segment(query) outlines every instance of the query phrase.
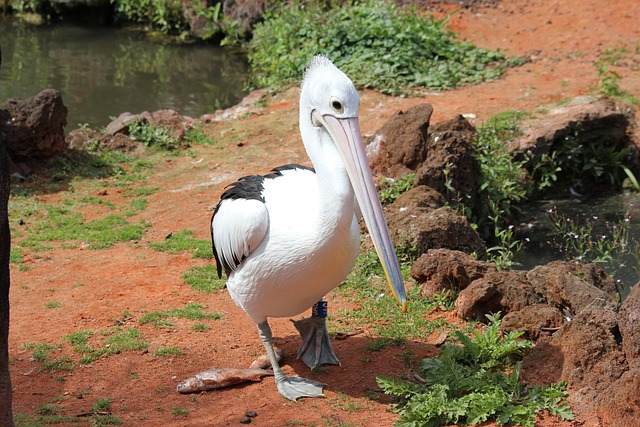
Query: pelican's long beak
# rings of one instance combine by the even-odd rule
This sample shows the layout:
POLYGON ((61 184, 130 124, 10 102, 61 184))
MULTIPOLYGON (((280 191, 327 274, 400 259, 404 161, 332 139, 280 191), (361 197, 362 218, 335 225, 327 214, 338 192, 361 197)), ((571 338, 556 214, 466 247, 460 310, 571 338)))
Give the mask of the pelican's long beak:
POLYGON ((337 146, 342 156, 353 188, 367 227, 385 272, 387 280, 394 295, 402 307, 402 312, 406 312, 407 304, 404 286, 397 257, 372 176, 361 135, 357 117, 347 118, 337 118, 331 115, 321 116, 314 111, 315 119, 321 122, 330 134, 337 146))

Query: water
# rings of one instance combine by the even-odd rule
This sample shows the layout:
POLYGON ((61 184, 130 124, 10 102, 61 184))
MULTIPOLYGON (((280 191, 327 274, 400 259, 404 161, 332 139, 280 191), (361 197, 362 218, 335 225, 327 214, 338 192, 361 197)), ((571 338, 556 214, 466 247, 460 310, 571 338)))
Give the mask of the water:
MULTIPOLYGON (((604 197, 594 197, 582 199, 570 199, 546 201, 540 201, 527 206, 526 213, 519 228, 518 237, 522 239, 528 239, 522 250, 517 254, 514 260, 517 264, 516 268, 529 270, 538 265, 543 265, 555 260, 565 260, 565 257, 553 243, 561 241, 549 218, 549 211, 554 208, 562 219, 573 221, 579 220, 582 225, 586 220, 594 225, 592 235, 594 239, 610 239, 610 229, 614 226, 620 226, 622 220, 628 219, 628 241, 632 250, 640 241, 640 194, 635 192, 622 192, 604 197)), ((628 254, 620 259, 616 259, 613 263, 601 265, 623 286, 623 298, 630 288, 637 284, 640 279, 640 259, 632 254, 628 254)))
POLYGON ((12 98, 26 99, 47 88, 57 88, 62 94, 64 103, 68 109, 67 132, 85 124, 93 128, 105 127, 116 116, 123 112, 137 113, 168 108, 188 116, 195 117, 234 105, 244 97, 243 87, 248 71, 246 60, 240 52, 205 44, 182 44, 151 40, 141 33, 106 27, 84 27, 69 25, 42 26, 36 27, 24 25, 0 16, 0 43, 4 60, 0 69, 0 103, 12 98))

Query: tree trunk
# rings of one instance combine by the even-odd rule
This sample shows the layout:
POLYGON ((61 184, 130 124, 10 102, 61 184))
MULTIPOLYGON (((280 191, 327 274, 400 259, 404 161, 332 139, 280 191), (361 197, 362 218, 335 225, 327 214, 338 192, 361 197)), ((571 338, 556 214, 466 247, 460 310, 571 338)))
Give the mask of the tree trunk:
MULTIPOLYGON (((10 234, 8 218, 9 174, 7 155, 5 148, 4 134, 0 131, 0 425, 9 427, 14 425, 12 413, 12 392, 11 379, 9 371, 8 343, 9 323, 9 294, 10 280, 9 267, 10 245, 10 234)), ((0 50, 0 66, 2 61, 1 48, 0 50)))

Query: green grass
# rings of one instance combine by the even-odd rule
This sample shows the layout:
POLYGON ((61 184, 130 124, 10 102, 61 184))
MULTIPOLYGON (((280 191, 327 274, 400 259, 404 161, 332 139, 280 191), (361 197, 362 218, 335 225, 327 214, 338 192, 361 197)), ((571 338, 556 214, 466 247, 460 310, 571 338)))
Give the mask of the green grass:
POLYGON ((191 326, 192 330, 196 332, 205 332, 211 329, 211 326, 208 325, 203 323, 197 323, 191 326))
POLYGON ((163 357, 167 357, 181 355, 183 354, 183 352, 180 348, 176 347, 165 347, 157 349, 153 353, 154 355, 163 357))
POLYGON ((150 244, 151 248, 157 251, 170 253, 173 254, 186 251, 191 252, 194 258, 212 259, 213 255, 211 241, 207 239, 194 239, 194 232, 190 230, 183 230, 171 234, 164 241, 150 244))
POLYGON ((467 84, 474 84, 499 78, 507 67, 521 64, 523 60, 507 58, 503 53, 475 47, 469 43, 456 40, 454 34, 445 28, 446 19, 439 21, 431 17, 422 17, 412 9, 402 9, 390 1, 365 1, 355 2, 296 1, 283 3, 270 9, 264 17, 264 21, 256 25, 249 47, 249 62, 252 70, 251 83, 254 87, 281 88, 299 80, 309 60, 317 53, 325 54, 360 87, 368 87, 390 94, 409 92, 418 88, 447 89, 467 84))
POLYGON ((53 301, 53 300, 45 303, 44 306, 47 309, 52 309, 59 308, 61 307, 61 303, 58 301, 53 301))
MULTIPOLYGON (((428 319, 427 314, 442 303, 442 297, 438 295, 431 298, 422 298, 418 287, 414 287, 407 292, 407 298, 410 307, 406 313, 402 313, 396 300, 390 293, 388 286, 384 280, 384 273, 375 252, 371 250, 360 255, 353 270, 342 285, 335 292, 347 299, 351 299, 359 304, 355 309, 341 309, 330 314, 328 325, 331 332, 336 332, 335 325, 339 323, 342 333, 347 329, 365 328, 374 335, 368 341, 366 347, 368 351, 378 351, 388 346, 396 346, 404 344, 407 340, 423 338, 433 331, 446 327, 446 321, 442 319, 432 321, 428 319)), ((400 264, 403 275, 406 279, 409 273, 410 262, 400 264)))
POLYGON ((209 265, 192 267, 183 274, 183 278, 186 283, 194 289, 207 294, 217 290, 223 289, 226 283, 226 279, 218 279, 216 266, 212 264, 209 265))
POLYGON ((141 317, 139 321, 141 324, 145 324, 149 323, 157 327, 169 326, 172 325, 170 318, 182 318, 190 320, 203 320, 205 319, 218 320, 223 317, 218 313, 205 313, 202 309, 204 305, 196 303, 190 303, 183 308, 171 309, 164 311, 154 311, 147 313, 141 317))

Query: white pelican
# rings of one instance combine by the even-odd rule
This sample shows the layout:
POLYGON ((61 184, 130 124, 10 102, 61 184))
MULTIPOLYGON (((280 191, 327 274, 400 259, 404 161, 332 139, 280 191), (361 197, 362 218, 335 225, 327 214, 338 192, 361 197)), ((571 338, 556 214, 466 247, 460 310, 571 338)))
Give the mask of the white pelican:
POLYGON ((309 64, 301 86, 299 125, 304 146, 315 169, 294 165, 282 166, 263 176, 247 176, 228 186, 214 212, 211 224, 213 248, 219 277, 223 267, 228 277, 227 288, 232 298, 258 326, 259 333, 273 367, 277 387, 281 395, 291 400, 303 397, 322 397, 324 384, 306 378, 285 376, 277 363, 271 340, 272 334, 266 318, 296 316, 313 306, 313 317, 295 322, 304 340, 297 356, 312 368, 323 363, 339 364, 330 343, 325 323, 326 303, 321 299, 344 280, 355 264, 359 247, 359 230, 357 214, 362 213, 394 295, 406 311, 406 298, 399 266, 365 153, 358 122, 359 95, 350 79, 323 56, 316 56, 309 64))

